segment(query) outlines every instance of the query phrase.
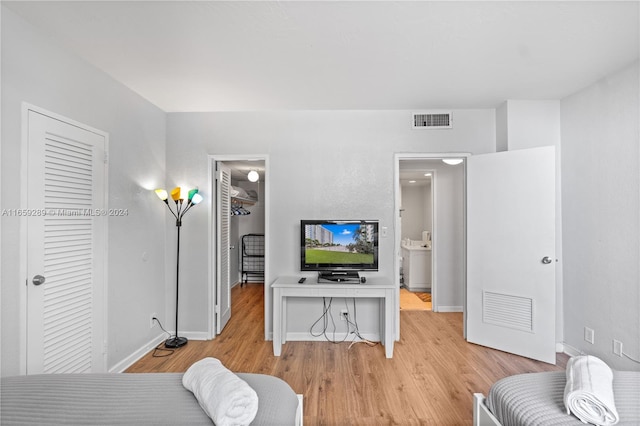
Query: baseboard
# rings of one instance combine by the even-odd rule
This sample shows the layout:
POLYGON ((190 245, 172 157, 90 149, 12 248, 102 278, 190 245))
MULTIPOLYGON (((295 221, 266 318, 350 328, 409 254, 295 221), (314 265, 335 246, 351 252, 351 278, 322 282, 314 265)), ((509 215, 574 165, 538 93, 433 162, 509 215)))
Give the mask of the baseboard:
MULTIPOLYGON (((167 333, 163 333, 157 336, 127 357, 109 369, 109 373, 122 373, 128 368, 157 346, 168 338, 167 333)), ((189 340, 208 340, 208 333, 204 332, 179 332, 180 337, 185 337, 189 340)), ((171 335, 173 335, 173 331, 170 331, 171 335)))
POLYGON ((463 312, 463 307, 461 306, 444 306, 438 305, 434 311, 435 312, 447 313, 448 312, 463 312))
MULTIPOLYGON (((324 335, 318 336, 314 336, 306 332, 286 332, 286 341, 327 341, 327 339, 324 335)), ((359 333, 364 339, 375 342, 379 342, 381 341, 379 333, 359 333)), ((335 332, 335 340, 338 341, 342 341, 345 337, 345 332, 335 332)), ((345 342, 350 342, 358 338, 353 334, 349 334, 346 338, 345 342)), ((327 336, 332 340, 334 337, 332 333, 327 332, 327 336)))
POLYGON ((556 344, 562 346, 562 350, 556 352, 562 352, 567 354, 571 356, 578 356, 586 354, 582 351, 565 343, 560 343, 556 344))
POLYGON ((431 287, 413 286, 415 287, 408 286, 405 284, 406 289, 412 292, 431 292, 431 287))
POLYGON ((139 360, 151 350, 156 347, 165 340, 167 337, 165 333, 162 333, 151 340, 126 358, 119 362, 109 369, 109 373, 121 373, 123 372, 132 365, 139 360))
POLYGON ((180 336, 185 337, 190 340, 210 340, 207 332, 180 332, 179 334, 180 336))

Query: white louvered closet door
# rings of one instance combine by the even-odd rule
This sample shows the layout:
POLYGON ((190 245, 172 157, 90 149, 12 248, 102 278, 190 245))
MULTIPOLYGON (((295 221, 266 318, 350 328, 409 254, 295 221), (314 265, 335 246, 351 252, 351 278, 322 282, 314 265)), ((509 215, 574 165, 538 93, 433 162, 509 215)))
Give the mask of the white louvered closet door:
POLYGON ((84 373, 105 371, 104 340, 104 300, 106 248, 105 176, 106 166, 106 136, 33 111, 28 111, 28 153, 27 284, 27 374, 48 373, 84 373), (44 282, 38 284, 38 276, 44 277, 44 282))
POLYGON ((219 335, 231 317, 231 297, 230 264, 229 254, 230 246, 230 227, 231 205, 230 195, 231 179, 231 169, 221 163, 218 163, 217 190, 217 271, 216 328, 216 333, 219 335))

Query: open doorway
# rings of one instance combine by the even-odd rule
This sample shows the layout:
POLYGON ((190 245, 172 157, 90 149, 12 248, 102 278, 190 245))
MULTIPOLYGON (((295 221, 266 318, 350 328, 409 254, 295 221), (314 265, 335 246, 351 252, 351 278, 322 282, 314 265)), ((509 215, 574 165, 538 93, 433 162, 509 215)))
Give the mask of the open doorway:
MULTIPOLYGON (((417 290, 429 289, 433 312, 464 312, 465 300, 465 264, 466 260, 465 245, 465 159, 469 154, 415 154, 396 154, 396 172, 395 176, 396 194, 395 205, 397 209, 395 246, 397 255, 395 267, 398 285, 397 310, 399 316, 402 285, 417 290), (418 253, 426 258, 421 260, 421 265, 411 264, 412 258, 407 261, 405 256, 418 253), (444 163, 443 159, 455 158, 464 159, 460 163, 453 165, 444 163), (402 221, 411 215, 407 208, 415 209, 414 214, 419 217, 407 223, 402 221), (421 268, 414 284, 412 278, 414 267, 421 268), (410 196, 413 191, 421 195, 411 201, 410 196), (403 246, 414 248, 413 252, 403 249, 403 246), (408 197, 403 197, 403 192, 409 192, 408 197), (416 180, 412 185, 410 180, 416 180)), ((398 337, 400 332, 400 322, 398 319, 396 332, 398 337)))
POLYGON ((265 252, 264 241, 265 225, 264 190, 264 161, 227 161, 223 163, 231 169, 230 256, 231 286, 250 284, 264 284, 265 252))
POLYGON ((400 168, 400 189, 401 197, 400 220, 401 251, 400 260, 400 310, 432 310, 432 302, 433 264, 432 259, 433 205, 433 194, 434 170, 421 167, 412 168, 410 163, 400 168))
POLYGON ((238 294, 238 289, 230 290, 235 287, 242 289, 248 286, 260 286, 265 296, 265 307, 268 299, 265 283, 268 279, 267 269, 268 261, 267 241, 268 237, 267 223, 268 199, 266 183, 267 175, 267 160, 265 156, 211 156, 210 161, 212 197, 211 215, 210 256, 211 261, 210 285, 212 298, 211 305, 211 338, 220 333, 233 313, 231 309, 231 294, 238 294))

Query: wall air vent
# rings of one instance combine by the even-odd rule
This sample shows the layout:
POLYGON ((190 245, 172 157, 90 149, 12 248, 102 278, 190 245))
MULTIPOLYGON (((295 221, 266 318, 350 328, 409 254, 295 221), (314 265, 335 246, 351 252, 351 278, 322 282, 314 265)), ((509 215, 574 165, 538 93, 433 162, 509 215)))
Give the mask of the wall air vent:
POLYGON ((422 112, 418 113, 413 113, 413 129, 443 129, 452 127, 452 116, 451 112, 439 112, 435 113, 431 112, 422 112))

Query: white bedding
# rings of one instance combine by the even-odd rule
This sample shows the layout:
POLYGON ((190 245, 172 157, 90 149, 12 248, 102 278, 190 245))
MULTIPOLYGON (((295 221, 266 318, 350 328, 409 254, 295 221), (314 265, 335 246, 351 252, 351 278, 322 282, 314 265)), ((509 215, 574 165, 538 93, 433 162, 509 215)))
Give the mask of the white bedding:
MULTIPOLYGON (((565 372, 544 372, 538 373, 521 374, 507 377, 494 383, 486 399, 486 406, 496 419, 504 426, 585 426, 582 422, 572 415, 567 415, 563 401, 566 378, 565 372)), ((640 426, 640 372, 614 371, 613 384, 614 394, 617 410, 621 420, 617 425, 632 426, 640 426)))
MULTIPOLYGON (((103 425, 213 425, 212 421, 202 409, 193 394, 182 386, 182 373, 156 373, 138 374, 122 373, 118 374, 48 374, 27 376, 5 377, 0 380, 0 413, 2 426, 9 425, 31 426, 38 425, 84 425, 96 424, 103 425)), ((302 425, 302 405, 298 397, 285 381, 275 377, 259 374, 238 373, 257 393, 261 402, 257 415, 251 425, 302 425)))
POLYGON ((564 395, 564 403, 568 414, 572 414, 585 423, 603 426, 613 426, 619 422, 619 416, 616 408, 613 390, 613 373, 610 367, 599 358, 589 355, 572 357, 569 361, 566 370, 566 385, 564 395))
POLYGON ((245 426, 250 424, 254 419, 258 411, 259 399, 254 389, 232 372, 225 368, 218 359, 207 357, 190 366, 183 376, 182 381, 184 387, 193 393, 202 408, 217 426, 245 426))

